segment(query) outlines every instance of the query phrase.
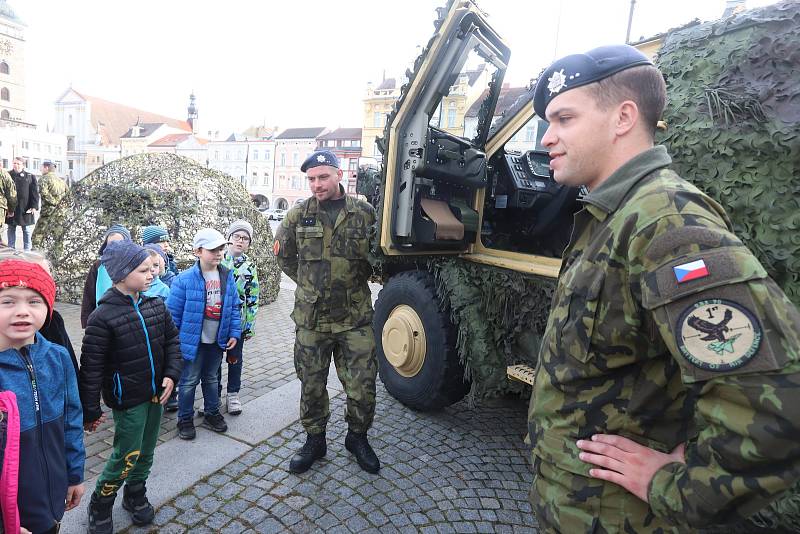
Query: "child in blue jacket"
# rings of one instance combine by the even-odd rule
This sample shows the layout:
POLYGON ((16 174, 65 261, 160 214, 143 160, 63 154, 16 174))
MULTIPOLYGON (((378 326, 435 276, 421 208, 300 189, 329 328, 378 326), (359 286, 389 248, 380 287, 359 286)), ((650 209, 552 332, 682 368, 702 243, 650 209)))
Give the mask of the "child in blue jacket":
POLYGON ((55 284, 49 274, 39 264, 18 260, 0 261, 0 390, 10 390, 16 394, 20 423, 20 439, 18 503, 21 528, 34 533, 57 531, 64 512, 77 506, 84 492, 83 477, 85 459, 82 413, 74 367, 67 350, 46 340, 38 331, 52 312, 55 296, 55 284))
POLYGON ((225 432, 228 428, 219 410, 220 404, 217 371, 221 363, 224 351, 233 349, 241 336, 240 324, 239 297, 233 273, 220 265, 225 247, 228 243, 221 233, 211 228, 202 228, 194 235, 193 246, 198 262, 175 278, 167 302, 167 306, 178 329, 184 366, 179 386, 178 433, 181 439, 190 440, 195 438, 196 433, 193 421, 196 386, 202 381, 205 426, 216 432, 225 432))

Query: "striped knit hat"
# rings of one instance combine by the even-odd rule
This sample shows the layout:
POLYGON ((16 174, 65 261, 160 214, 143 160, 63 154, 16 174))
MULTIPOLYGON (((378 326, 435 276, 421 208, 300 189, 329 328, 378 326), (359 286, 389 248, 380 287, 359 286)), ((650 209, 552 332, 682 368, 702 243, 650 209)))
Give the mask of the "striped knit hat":
POLYGON ((164 227, 153 225, 151 226, 147 226, 142 229, 142 240, 143 244, 157 243, 170 240, 168 232, 164 227))

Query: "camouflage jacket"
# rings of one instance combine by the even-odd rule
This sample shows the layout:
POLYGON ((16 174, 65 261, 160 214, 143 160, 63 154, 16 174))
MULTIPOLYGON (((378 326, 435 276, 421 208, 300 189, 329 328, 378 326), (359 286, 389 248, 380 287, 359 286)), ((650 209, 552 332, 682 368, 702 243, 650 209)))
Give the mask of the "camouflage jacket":
POLYGON ((634 157, 585 198, 585 207, 576 214, 572 241, 567 247, 540 354, 529 414, 529 429, 536 458, 572 475, 577 483, 587 475, 590 465, 580 460, 575 442, 597 433, 618 434, 665 453, 686 441, 686 464, 674 463, 662 467, 649 484, 650 510, 671 524, 708 525, 747 517, 764 506, 800 477, 800 404, 796 397, 800 380, 799 348, 800 314, 733 232, 724 208, 667 168, 671 160, 661 145, 634 157))
POLYGON ((367 203, 346 195, 345 207, 341 211, 333 225, 314 196, 289 211, 277 231, 274 251, 280 268, 297 283, 294 310, 291 316, 299 327, 324 331, 339 332, 369 324, 373 313, 368 281, 373 271, 368 261, 369 233, 375 219, 374 209, 367 203))
MULTIPOLYGON (((17 204, 17 193, 15 183, 8 172, 4 169, 0 168, 0 209, 13 214, 17 204)), ((1 226, 5 221, 0 221, 1 226)))
POLYGON ((39 183, 40 187, 41 209, 40 217, 46 219, 54 214, 59 203, 60 203, 67 191, 67 187, 65 181, 59 177, 55 172, 51 171, 43 175, 39 183))
POLYGON ((248 259, 247 255, 245 254, 235 258, 226 253, 221 264, 233 272, 240 300, 240 305, 242 337, 246 340, 252 338, 255 319, 259 306, 258 301, 260 291, 256 265, 248 259))

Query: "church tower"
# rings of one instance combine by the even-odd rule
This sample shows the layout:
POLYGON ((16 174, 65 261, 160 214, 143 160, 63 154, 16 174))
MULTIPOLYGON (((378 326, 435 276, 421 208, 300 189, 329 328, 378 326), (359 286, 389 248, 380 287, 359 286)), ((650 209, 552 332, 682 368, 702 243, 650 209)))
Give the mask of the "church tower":
POLYGON ((25 121, 25 79, 24 72, 25 42, 24 35, 25 25, 16 15, 6 0, 0 0, 0 120, 7 119, 25 121))
POLYGON ((193 92, 190 95, 190 103, 187 109, 187 121, 191 128, 193 133, 195 134, 199 133, 198 113, 195 101, 196 98, 193 92))

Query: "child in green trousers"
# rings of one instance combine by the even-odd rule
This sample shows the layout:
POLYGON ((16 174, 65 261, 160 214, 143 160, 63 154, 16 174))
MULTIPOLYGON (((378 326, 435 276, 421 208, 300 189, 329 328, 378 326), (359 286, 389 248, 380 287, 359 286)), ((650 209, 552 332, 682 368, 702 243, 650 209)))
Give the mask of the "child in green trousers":
POLYGON ((154 520, 154 509, 147 499, 145 484, 152 465, 163 408, 181 374, 182 362, 177 329, 161 298, 143 296, 153 280, 152 262, 146 249, 130 241, 119 241, 108 244, 101 259, 114 285, 100 298, 98 307, 89 316, 82 347, 79 388, 84 414, 84 428, 94 431, 103 419, 99 401, 101 392, 105 404, 112 408, 115 427, 113 451, 98 481, 89 506, 89 533, 113 533, 112 508, 119 488, 124 484, 123 507, 131 513, 133 522, 137 527, 149 524, 154 520))

